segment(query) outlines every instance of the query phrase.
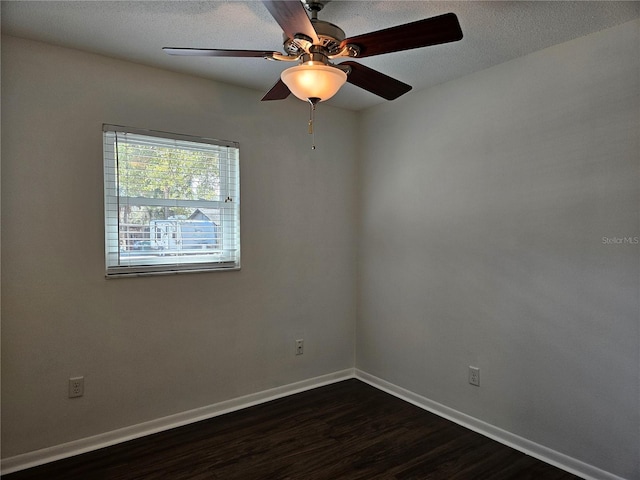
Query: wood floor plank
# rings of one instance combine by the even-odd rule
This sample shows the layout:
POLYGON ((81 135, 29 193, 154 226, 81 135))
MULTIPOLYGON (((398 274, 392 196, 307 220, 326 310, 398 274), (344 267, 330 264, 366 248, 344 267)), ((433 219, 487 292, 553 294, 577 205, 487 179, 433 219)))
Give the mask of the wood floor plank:
POLYGON ((351 379, 171 430, 56 462, 3 476, 7 480, 334 480, 338 479, 361 480, 580 480, 575 476, 525 455, 383 392, 355 379, 351 379))

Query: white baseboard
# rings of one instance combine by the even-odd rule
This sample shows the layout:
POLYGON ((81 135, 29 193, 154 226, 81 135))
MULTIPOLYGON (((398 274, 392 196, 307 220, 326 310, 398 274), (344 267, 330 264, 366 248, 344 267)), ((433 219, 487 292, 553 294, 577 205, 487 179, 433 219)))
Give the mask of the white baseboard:
POLYGON ((152 434, 232 412, 280 398, 354 377, 354 369, 348 369, 278 387, 192 410, 93 436, 19 455, 2 459, 0 465, 1 474, 7 474, 113 445, 152 434))
POLYGON ((0 467, 1 474, 7 474, 102 448, 228 413, 354 377, 372 386, 462 426, 533 457, 588 480, 626 480, 620 477, 489 424, 357 369, 348 369, 290 384, 150 421, 63 444, 7 458, 1 460, 0 467))
POLYGON ((482 421, 393 384, 360 370, 355 369, 355 377, 370 385, 437 415, 517 450, 530 456, 557 467, 587 480, 626 480, 623 478, 541 445, 482 421))

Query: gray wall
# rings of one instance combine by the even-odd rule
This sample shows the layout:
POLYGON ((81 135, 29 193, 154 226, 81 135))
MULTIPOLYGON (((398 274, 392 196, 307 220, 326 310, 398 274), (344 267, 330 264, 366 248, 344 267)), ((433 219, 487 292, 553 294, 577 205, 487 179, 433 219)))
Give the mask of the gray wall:
POLYGON ((626 478, 640 478, 639 459, 639 245, 603 243, 603 237, 640 237, 639 213, 640 119, 640 24, 636 21, 556 46, 367 111, 362 118, 361 203, 359 291, 356 364, 359 369, 496 426, 626 478), (481 388, 467 384, 468 365, 481 367, 481 388))
POLYGON ((261 104, 262 93, 39 43, 4 37, 2 49, 2 456, 7 457, 353 367, 356 263, 355 246, 355 158, 356 114, 322 105, 317 111, 317 150, 312 154, 307 130, 308 106, 297 100, 261 104), (239 141, 242 197, 242 271, 235 272, 104 280, 102 157, 102 122, 239 141), (86 395, 79 400, 67 400, 67 378, 84 374, 86 395), (294 356, 294 340, 305 338, 304 356, 294 356))

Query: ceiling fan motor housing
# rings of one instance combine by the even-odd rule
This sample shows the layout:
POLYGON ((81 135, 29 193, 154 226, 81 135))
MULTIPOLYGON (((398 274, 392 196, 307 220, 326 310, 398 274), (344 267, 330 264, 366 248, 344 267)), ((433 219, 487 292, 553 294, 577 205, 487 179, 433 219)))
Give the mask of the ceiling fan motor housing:
MULTIPOLYGON (((346 34, 341 28, 334 24, 322 20, 312 19, 311 22, 323 47, 326 51, 327 56, 338 54, 341 50, 341 42, 346 38, 346 34)), ((292 39, 284 35, 284 49, 290 55, 297 56, 307 52, 310 44, 309 39, 302 35, 292 39)))

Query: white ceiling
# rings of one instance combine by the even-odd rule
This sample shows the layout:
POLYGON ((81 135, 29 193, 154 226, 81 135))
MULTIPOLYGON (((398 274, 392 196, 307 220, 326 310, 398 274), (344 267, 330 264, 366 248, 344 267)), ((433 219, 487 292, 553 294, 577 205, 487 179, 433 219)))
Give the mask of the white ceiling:
MULTIPOLYGON (((3 1, 1 6, 2 33, 92 52, 255 89, 257 102, 277 80, 281 71, 292 64, 252 58, 174 57, 161 51, 163 46, 270 50, 282 52, 282 31, 260 1, 3 1)), ((465 38, 458 42, 360 59, 359 62, 420 89, 444 82, 541 49, 640 17, 640 2, 594 1, 355 1, 333 0, 320 12, 319 18, 339 25, 349 37, 450 12, 457 13, 465 38)), ((328 104, 358 110, 386 101, 347 83, 328 104)))

